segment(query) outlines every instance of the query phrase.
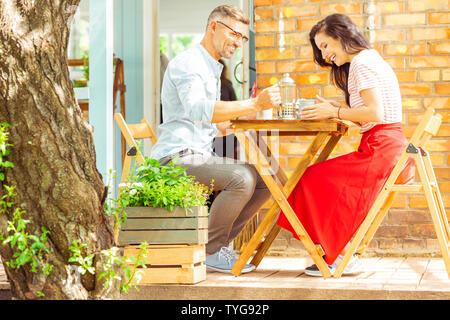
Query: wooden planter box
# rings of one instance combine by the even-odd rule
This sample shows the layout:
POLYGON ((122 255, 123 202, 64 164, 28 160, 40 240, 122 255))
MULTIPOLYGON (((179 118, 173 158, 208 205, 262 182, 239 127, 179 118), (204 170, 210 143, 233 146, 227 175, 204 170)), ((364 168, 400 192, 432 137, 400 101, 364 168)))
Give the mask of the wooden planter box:
MULTIPOLYGON (((147 248, 147 254, 144 258, 150 263, 144 268, 137 268, 143 274, 139 284, 194 284, 206 279, 206 267, 203 262, 205 261, 205 244, 198 245, 149 245, 147 248)), ((124 255, 128 257, 137 255, 139 251, 139 246, 132 246, 124 247, 124 255)))
POLYGON ((195 207, 187 214, 183 208, 178 207, 171 212, 163 208, 145 207, 128 207, 124 209, 127 214, 127 219, 119 232, 118 241, 120 246, 124 246, 124 256, 137 256, 139 249, 138 245, 144 241, 148 243, 146 259, 148 263, 145 268, 140 269, 143 274, 140 284, 165 283, 194 284, 206 279, 205 252, 205 245, 208 240, 208 207, 195 207))
POLYGON ((125 210, 127 214, 127 219, 119 232, 118 242, 120 246, 135 244, 139 244, 145 241, 149 244, 206 244, 208 241, 208 211, 207 207, 193 207, 191 213, 186 213, 184 209, 180 207, 175 208, 172 212, 162 208, 148 207, 127 207, 125 210))

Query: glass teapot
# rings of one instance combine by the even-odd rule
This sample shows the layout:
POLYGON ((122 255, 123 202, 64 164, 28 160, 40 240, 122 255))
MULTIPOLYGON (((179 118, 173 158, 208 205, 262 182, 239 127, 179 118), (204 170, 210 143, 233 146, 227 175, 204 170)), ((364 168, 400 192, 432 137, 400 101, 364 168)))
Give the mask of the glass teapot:
POLYGON ((296 114, 295 109, 296 105, 296 84, 294 80, 290 78, 289 73, 285 73, 282 78, 277 82, 280 88, 281 96, 281 104, 278 109, 278 118, 283 119, 296 119, 296 114))

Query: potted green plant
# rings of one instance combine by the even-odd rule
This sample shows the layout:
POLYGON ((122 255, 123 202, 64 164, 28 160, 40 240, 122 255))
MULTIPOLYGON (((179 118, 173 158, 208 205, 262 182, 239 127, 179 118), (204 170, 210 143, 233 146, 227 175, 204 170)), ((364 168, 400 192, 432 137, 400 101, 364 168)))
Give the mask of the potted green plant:
POLYGON ((140 243, 145 241, 150 244, 207 244, 208 209, 206 205, 212 190, 212 181, 210 186, 206 186, 195 181, 195 177, 187 175, 185 169, 177 166, 175 160, 162 167, 157 160, 146 157, 144 162, 131 172, 126 186, 121 188, 118 201, 120 207, 123 208, 126 219, 119 232, 118 242, 121 246, 140 243))

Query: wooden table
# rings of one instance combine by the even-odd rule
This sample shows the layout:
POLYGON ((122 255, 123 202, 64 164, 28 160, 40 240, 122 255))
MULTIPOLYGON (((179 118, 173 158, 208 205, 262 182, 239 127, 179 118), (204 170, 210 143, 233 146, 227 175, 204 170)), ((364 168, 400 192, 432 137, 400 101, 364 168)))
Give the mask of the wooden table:
MULTIPOLYGON (((323 258, 324 252, 320 245, 314 244, 289 204, 287 199, 308 166, 312 163, 316 163, 326 160, 342 136, 347 133, 349 123, 333 119, 331 120, 309 121, 301 120, 233 120, 231 126, 235 134, 246 154, 248 161, 253 164, 265 182, 273 197, 270 209, 247 244, 241 250, 241 254, 232 270, 233 275, 238 276, 252 254, 257 250, 251 262, 257 267, 282 228, 275 224, 281 209, 290 223, 324 277, 327 278, 331 276, 331 272, 323 258), (278 163, 277 154, 278 150, 271 150, 269 143, 265 143, 263 136, 314 136, 314 138, 289 179, 278 163)), ((268 142, 274 139, 267 139, 268 142)))

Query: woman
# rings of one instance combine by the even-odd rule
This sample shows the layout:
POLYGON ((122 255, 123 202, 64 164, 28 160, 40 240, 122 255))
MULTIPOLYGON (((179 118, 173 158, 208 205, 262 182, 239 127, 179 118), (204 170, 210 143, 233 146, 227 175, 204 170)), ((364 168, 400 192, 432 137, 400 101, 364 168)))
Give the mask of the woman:
MULTIPOLYGON (((310 41, 313 49, 314 59, 321 67, 331 67, 331 78, 334 84, 344 92, 348 108, 335 101, 327 100, 317 96, 319 103, 302 109, 302 118, 308 120, 335 118, 352 121, 361 126, 362 137, 358 151, 331 159, 311 166, 307 169, 288 199, 293 209, 314 243, 321 245, 325 253, 325 260, 333 273, 338 261, 339 255, 345 253, 344 248, 364 219, 398 160, 407 142, 402 129, 402 107, 398 81, 392 69, 370 45, 363 35, 347 16, 340 14, 333 14, 318 22, 310 31, 310 41)), ((343 273, 352 274, 361 271, 361 264, 355 255, 343 273)), ((402 182, 413 180, 414 168, 409 161, 408 165, 402 173, 402 182)), ((277 224, 287 229, 297 237, 285 216, 281 214, 277 224)), ((306 274, 313 276, 322 276, 315 264, 305 269, 306 274)))
MULTIPOLYGON (((213 144, 214 151, 218 156, 222 157, 226 157, 234 159, 238 158, 237 157, 237 148, 238 144, 237 139, 233 133, 228 135, 215 138, 213 144)), ((228 79, 228 69, 226 64, 223 59, 219 59, 219 63, 223 65, 221 76, 221 101, 233 101, 237 100, 235 92, 231 80, 228 79)))

